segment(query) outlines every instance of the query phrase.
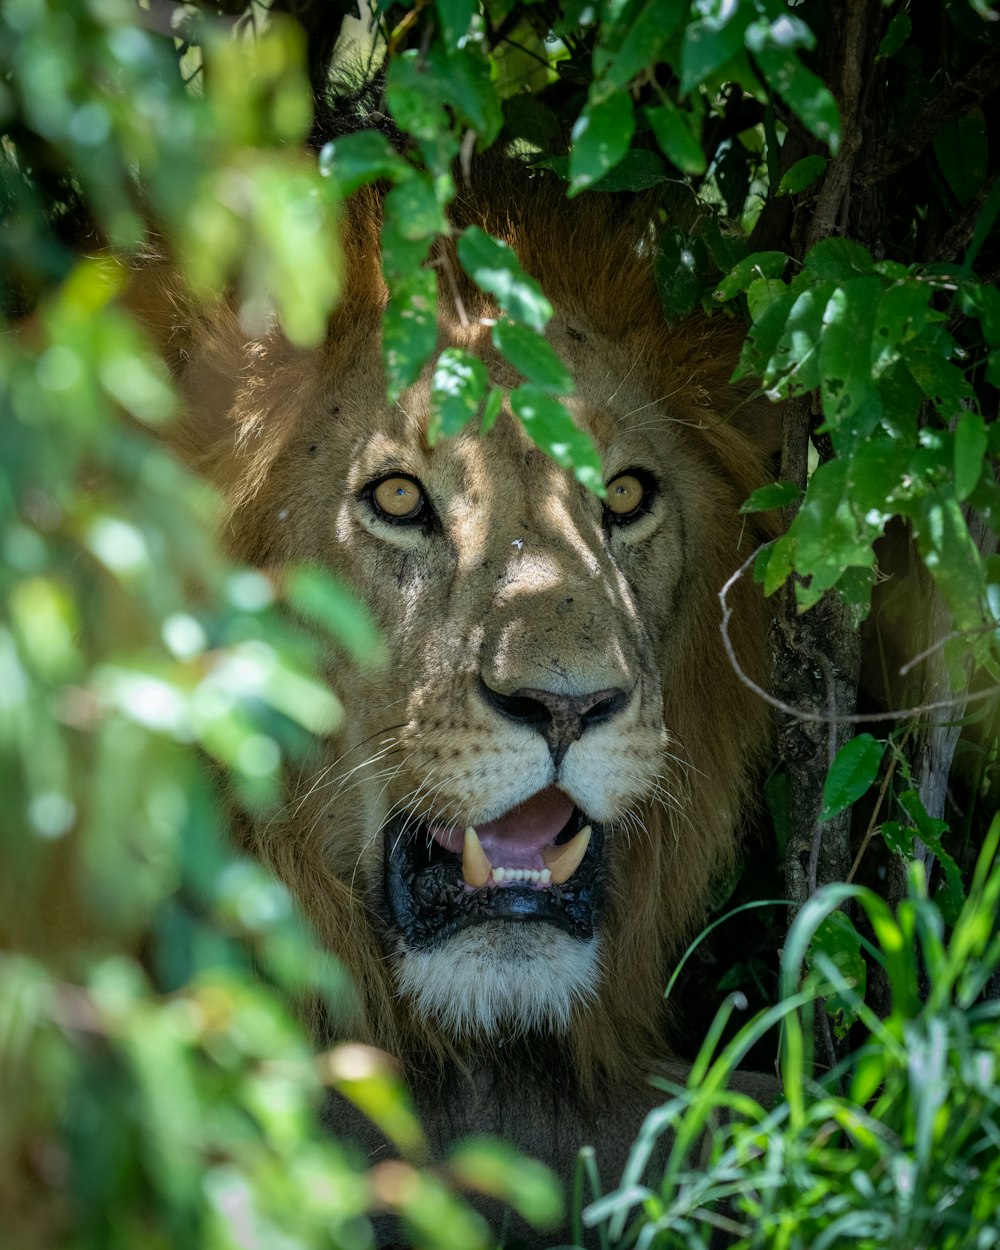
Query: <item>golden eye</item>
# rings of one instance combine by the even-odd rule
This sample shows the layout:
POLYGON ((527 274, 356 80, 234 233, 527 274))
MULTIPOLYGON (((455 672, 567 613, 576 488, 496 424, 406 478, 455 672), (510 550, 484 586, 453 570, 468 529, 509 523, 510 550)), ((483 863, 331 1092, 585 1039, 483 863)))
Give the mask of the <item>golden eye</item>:
POLYGON ((646 488, 638 477, 630 473, 624 473, 611 481, 607 488, 606 508, 617 518, 623 519, 638 511, 646 501, 646 488))
POLYGON ((371 497, 376 509, 388 519, 397 520, 409 520, 416 519, 424 509, 425 499, 421 486, 414 479, 403 476, 390 476, 373 487, 371 497))

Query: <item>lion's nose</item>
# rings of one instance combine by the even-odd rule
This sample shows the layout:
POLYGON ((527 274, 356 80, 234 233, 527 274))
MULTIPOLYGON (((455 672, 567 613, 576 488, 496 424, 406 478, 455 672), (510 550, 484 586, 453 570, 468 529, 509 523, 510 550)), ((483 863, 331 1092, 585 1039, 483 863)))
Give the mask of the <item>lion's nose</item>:
POLYGON ((537 688, 520 688, 508 694, 494 690, 480 679, 480 691, 487 704, 510 721, 535 729, 545 737, 555 764, 560 764, 569 746, 581 737, 586 730, 610 720, 626 706, 629 700, 629 693, 624 689, 613 687, 578 695, 569 695, 537 688))

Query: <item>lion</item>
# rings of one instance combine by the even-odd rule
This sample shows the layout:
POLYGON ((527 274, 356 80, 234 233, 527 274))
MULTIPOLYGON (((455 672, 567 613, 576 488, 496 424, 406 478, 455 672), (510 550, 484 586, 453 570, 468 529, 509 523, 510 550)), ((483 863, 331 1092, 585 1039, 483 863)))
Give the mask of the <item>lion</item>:
MULTIPOLYGON (((142 312, 169 356, 185 403, 177 447, 222 489, 233 556, 271 570, 303 561, 334 571, 371 609, 390 657, 381 669, 357 667, 332 650, 325 677, 347 710, 343 725, 289 776, 281 814, 240 828, 240 838, 291 887, 322 940, 351 971, 362 1003, 354 1035, 397 1056, 437 1146, 470 1131, 497 1131, 568 1175, 579 1144, 593 1142, 608 1176, 617 1168, 645 1109, 658 1101, 646 1078, 670 1059, 664 987, 677 952, 703 915, 711 883, 732 864, 770 738, 768 710, 736 676, 720 640, 718 590, 761 538, 738 507, 766 477, 766 444, 754 431, 759 411, 731 381, 742 330, 719 314, 667 325, 653 279, 648 218, 596 193, 571 202, 545 180, 495 172, 459 193, 453 225, 478 224, 512 247, 556 308, 547 336, 576 379, 567 409, 599 450, 607 496, 602 500, 539 450, 506 406, 487 433, 474 423, 456 436, 429 442, 430 369, 394 404, 387 403, 379 329, 387 297, 378 257, 381 192, 362 190, 344 212, 347 288, 320 349, 293 349, 276 328, 250 339, 229 302, 192 314, 170 278, 149 282, 142 312)), ((505 393, 523 381, 490 345, 497 306, 465 280, 447 247, 437 258, 441 281, 439 344, 476 352, 505 393)), ((745 578, 731 592, 733 642, 743 668, 759 683, 766 678, 767 607, 745 578)))

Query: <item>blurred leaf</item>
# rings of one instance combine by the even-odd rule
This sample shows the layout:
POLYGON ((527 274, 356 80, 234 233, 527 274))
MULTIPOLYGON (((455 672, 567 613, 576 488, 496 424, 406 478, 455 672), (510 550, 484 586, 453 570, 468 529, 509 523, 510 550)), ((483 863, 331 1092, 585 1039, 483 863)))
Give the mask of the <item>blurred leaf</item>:
POLYGON ((389 396, 393 403, 416 380, 435 349, 438 337, 437 302, 437 280, 432 270, 419 269, 393 283, 392 295, 384 315, 382 350, 385 363, 389 396))
POLYGON ((374 621, 367 606, 354 595, 343 587, 337 579, 322 567, 303 565, 286 569, 284 578, 287 600, 293 608, 324 626, 336 640, 342 644, 354 659, 367 663, 378 663, 382 655, 382 647, 374 621))
POLYGON ((423 1131, 391 1057, 371 1047, 357 1044, 340 1045, 320 1057, 319 1064, 323 1079, 350 1101, 382 1132, 405 1157, 419 1160, 427 1157, 428 1149, 423 1131))
POLYGON ((553 1227, 563 1214, 561 1187, 556 1177, 547 1167, 519 1155, 506 1142, 487 1140, 466 1140, 453 1149, 448 1160, 448 1168, 460 1185, 506 1202, 527 1221, 537 1227, 553 1227))
POLYGON ((688 23, 683 32, 680 59, 680 93, 686 95, 709 78, 743 47, 743 36, 751 15, 746 6, 726 4, 723 0, 708 0, 699 6, 700 19, 688 23))
POLYGON ((489 377, 485 366, 479 358, 462 349, 446 348, 439 357, 432 377, 431 396, 431 416, 427 431, 428 442, 432 447, 440 436, 450 437, 458 433, 477 414, 489 387, 489 377))
POLYGON ((541 332, 552 315, 552 306, 535 281, 524 272, 514 252, 505 244, 491 237, 478 227, 469 226, 458 240, 458 254, 462 266, 479 287, 495 296, 503 310, 513 319, 541 332))
POLYGON ((410 167, 391 146, 384 135, 376 131, 366 130, 324 144, 319 156, 320 174, 335 176, 340 192, 345 196, 351 195, 363 185, 379 179, 394 181, 410 173, 410 167))
POLYGON ((502 409, 504 398, 504 391, 499 387, 492 387, 485 401, 481 425, 481 433, 485 434, 493 427, 502 409))

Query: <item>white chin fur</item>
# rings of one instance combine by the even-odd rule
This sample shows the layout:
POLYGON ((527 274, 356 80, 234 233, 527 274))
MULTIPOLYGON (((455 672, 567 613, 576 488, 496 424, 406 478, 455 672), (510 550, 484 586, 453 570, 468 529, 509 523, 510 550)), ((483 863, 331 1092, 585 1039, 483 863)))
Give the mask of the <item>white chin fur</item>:
POLYGON ((452 1036, 561 1032, 568 1027, 574 1006, 595 997, 600 975, 597 937, 583 942, 545 923, 491 921, 462 931, 429 950, 399 949, 396 973, 400 993, 412 1000, 417 1011, 432 1018, 452 1036))

